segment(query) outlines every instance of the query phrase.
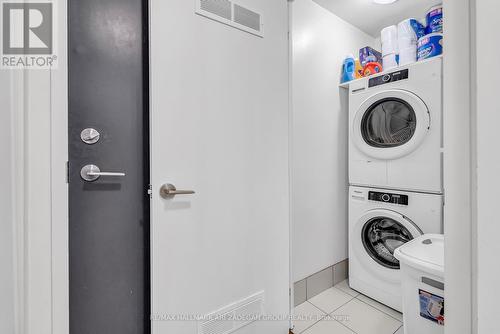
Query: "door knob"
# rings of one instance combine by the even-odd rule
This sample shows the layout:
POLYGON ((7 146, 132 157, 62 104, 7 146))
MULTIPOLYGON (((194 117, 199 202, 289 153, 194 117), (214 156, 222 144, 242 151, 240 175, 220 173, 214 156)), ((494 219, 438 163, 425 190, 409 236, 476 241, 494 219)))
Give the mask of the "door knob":
POLYGON ((82 167, 80 175, 83 180, 90 182, 96 181, 98 179, 102 176, 111 177, 124 177, 126 173, 118 172, 101 172, 99 167, 95 165, 90 164, 83 167, 82 167))
POLYGON ((182 195, 195 194, 195 191, 189 190, 177 190, 175 186, 171 184, 165 184, 161 186, 160 191, 160 196, 165 199, 170 199, 174 197, 176 195, 182 195))

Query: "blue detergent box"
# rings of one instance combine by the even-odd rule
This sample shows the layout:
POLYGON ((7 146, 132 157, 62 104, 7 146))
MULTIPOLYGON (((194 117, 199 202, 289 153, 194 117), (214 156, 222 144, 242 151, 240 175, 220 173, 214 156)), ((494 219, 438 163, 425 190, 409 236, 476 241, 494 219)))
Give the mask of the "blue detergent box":
POLYGON ((359 60, 362 66, 364 67, 367 63, 372 62, 376 62, 382 64, 382 53, 368 46, 367 47, 361 48, 359 51, 359 60))

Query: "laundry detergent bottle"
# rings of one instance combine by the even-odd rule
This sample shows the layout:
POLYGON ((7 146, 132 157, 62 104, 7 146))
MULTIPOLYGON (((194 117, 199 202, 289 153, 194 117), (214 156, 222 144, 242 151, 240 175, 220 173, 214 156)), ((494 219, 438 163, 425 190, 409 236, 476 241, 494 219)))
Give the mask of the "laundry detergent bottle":
POLYGON ((356 66, 354 56, 352 55, 348 55, 345 59, 343 64, 342 71, 342 75, 341 82, 343 83, 354 80, 355 75, 355 70, 356 66))

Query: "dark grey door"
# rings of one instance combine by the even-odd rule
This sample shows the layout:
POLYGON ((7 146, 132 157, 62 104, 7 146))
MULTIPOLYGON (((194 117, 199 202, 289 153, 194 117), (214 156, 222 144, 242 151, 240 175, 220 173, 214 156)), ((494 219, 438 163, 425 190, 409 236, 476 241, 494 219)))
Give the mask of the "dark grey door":
MULTIPOLYGON (((148 111, 147 72, 147 9, 144 0, 69 0, 69 93, 70 219, 69 223, 70 269, 70 334, 136 334, 149 332, 149 198, 147 194, 148 172, 148 111), (81 179, 81 168, 87 165, 97 165, 101 172, 123 172, 125 176, 102 176, 91 182, 81 179), (88 143, 81 139, 82 130, 91 128, 95 130, 83 134, 88 143)), ((83 174, 93 179, 98 175, 83 174)))

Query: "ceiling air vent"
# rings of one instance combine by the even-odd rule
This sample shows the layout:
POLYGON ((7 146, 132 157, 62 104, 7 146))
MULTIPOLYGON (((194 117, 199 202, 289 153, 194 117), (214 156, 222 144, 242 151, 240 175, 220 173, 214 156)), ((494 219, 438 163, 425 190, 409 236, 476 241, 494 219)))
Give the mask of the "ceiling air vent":
POLYGON ((263 38, 262 27, 263 29, 262 15, 245 7, 240 4, 236 4, 229 0, 196 0, 196 13, 202 16, 238 29, 263 38))
POLYGON ((232 20, 232 5, 231 1, 227 0, 199 0, 200 2, 199 4, 200 10, 204 11, 228 20, 232 20))

